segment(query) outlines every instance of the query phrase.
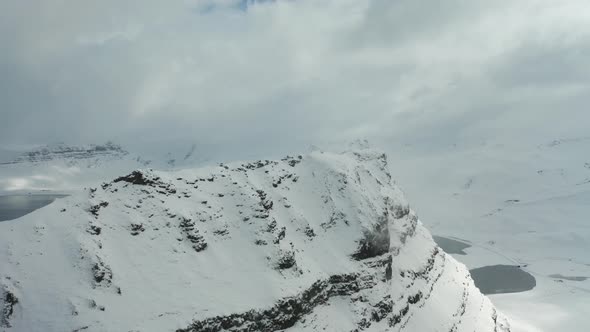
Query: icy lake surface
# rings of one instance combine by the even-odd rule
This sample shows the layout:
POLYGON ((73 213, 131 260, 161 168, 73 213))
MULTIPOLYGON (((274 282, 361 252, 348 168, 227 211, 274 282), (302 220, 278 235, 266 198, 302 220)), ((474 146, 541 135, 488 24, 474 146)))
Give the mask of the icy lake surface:
MULTIPOLYGON (((536 278, 529 273, 523 270, 519 266, 509 265, 491 265, 470 270, 473 280, 482 293, 487 294, 493 294, 514 293, 527 291, 533 289, 536 285, 536 278)), ((465 249, 471 247, 469 243, 454 239, 440 236, 432 236, 436 243, 446 252, 450 254, 462 255, 466 255, 465 249)), ((559 275, 555 275, 554 278, 573 280, 570 278, 581 278, 579 277, 566 277, 559 275)))
POLYGON ((23 216, 49 204, 53 202, 55 199, 64 197, 67 195, 43 194, 32 194, 28 195, 10 195, 0 196, 0 222, 15 219, 23 216))
POLYGON ((445 237, 439 236, 433 236, 434 241, 436 242, 438 246, 442 248, 445 252, 449 254, 454 254, 465 255, 467 254, 463 250, 472 246, 465 242, 445 237))
POLYGON ((493 265, 469 270, 476 285, 483 294, 491 294, 514 293, 532 290, 536 285, 536 279, 530 274, 517 266, 507 265, 493 265))

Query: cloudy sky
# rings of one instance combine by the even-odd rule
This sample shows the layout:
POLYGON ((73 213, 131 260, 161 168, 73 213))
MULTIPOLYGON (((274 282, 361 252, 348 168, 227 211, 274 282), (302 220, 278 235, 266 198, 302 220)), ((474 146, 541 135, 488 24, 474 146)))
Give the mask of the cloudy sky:
POLYGON ((270 150, 294 147, 319 142, 335 142, 364 137, 381 143, 395 140, 456 141, 475 133, 482 135, 552 130, 552 135, 563 136, 574 127, 583 129, 590 97, 590 3, 586 0, 509 0, 487 1, 458 0, 440 1, 378 0, 206 1, 105 0, 88 2, 75 0, 3 0, 0 5, 0 142, 6 145, 40 144, 59 141, 91 143, 112 140, 130 145, 157 142, 190 141, 217 149, 242 149, 255 146, 270 150))

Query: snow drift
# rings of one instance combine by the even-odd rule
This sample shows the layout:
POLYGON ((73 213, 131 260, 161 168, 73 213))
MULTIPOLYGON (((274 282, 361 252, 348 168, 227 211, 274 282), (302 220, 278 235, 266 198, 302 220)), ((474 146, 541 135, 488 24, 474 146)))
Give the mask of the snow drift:
POLYGON ((339 154, 321 153, 245 163, 222 164, 212 167, 171 172, 139 170, 73 196, 62 199, 21 219, 0 223, 0 327, 8 331, 405 331, 509 331, 508 322, 474 286, 467 269, 437 247, 389 175, 385 154, 371 150, 360 150, 339 154))

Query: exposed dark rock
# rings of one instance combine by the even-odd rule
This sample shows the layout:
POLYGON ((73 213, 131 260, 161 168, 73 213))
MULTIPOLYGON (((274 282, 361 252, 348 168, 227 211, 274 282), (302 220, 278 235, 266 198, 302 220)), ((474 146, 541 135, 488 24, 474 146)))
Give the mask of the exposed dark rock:
POLYGON ((339 275, 334 275, 330 276, 329 281, 332 286, 331 292, 335 295, 344 296, 353 294, 361 290, 360 284, 358 279, 360 275, 356 274, 341 274, 339 275))
POLYGON ((334 211, 330 217, 329 221, 320 224, 321 227, 325 230, 327 230, 337 225, 339 221, 341 221, 345 224, 349 224, 346 220, 346 215, 343 213, 339 211, 334 211))
POLYGON ((93 205, 89 208, 89 212, 96 217, 98 217, 98 213, 100 209, 108 206, 109 204, 108 202, 104 202, 104 201, 94 205, 93 205))
POLYGON ((304 229, 304 233, 310 238, 312 238, 316 236, 316 235, 313 229, 309 226, 308 226, 304 229))
POLYGON ((365 231, 364 236, 359 242, 359 246, 356 252, 351 256, 356 260, 362 260, 382 255, 389 252, 390 241, 390 237, 387 214, 381 217, 374 229, 365 231))
POLYGON ((97 262, 93 264, 92 268, 93 278, 96 286, 109 286, 112 282, 113 274, 109 266, 104 263, 101 259, 97 257, 97 262))
POLYGON ((421 270, 417 271, 402 271, 403 273, 402 277, 405 275, 410 275, 411 278, 415 280, 415 279, 420 278, 425 279, 429 277, 434 267, 436 259, 440 253, 439 247, 435 247, 432 251, 431 255, 428 259, 426 264, 421 270))
POLYGON ((372 321, 377 322, 381 321, 383 319, 389 315, 392 311, 393 306, 393 302, 388 294, 383 300, 374 305, 374 309, 371 314, 372 321))
POLYGON ((268 223, 266 232, 272 232, 276 229, 277 223, 277 222, 274 218, 268 223))
POLYGON ((281 255, 278 260, 277 264, 277 268, 281 270, 288 269, 296 265, 296 261, 294 253, 291 251, 286 251, 281 254, 281 255))
POLYGON ((410 308, 409 304, 407 304, 398 312, 400 313, 395 314, 391 317, 389 321, 389 325, 393 327, 394 326, 398 325, 407 314, 408 313, 410 308))
POLYGON ((294 175, 295 174, 288 173, 290 174, 285 174, 280 176, 275 180, 273 181, 272 185, 275 189, 276 188, 283 183, 283 180, 290 179, 292 179, 294 175))
POLYGON ((393 209, 393 217, 397 219, 400 219, 404 217, 409 214, 410 210, 408 205, 396 205, 393 209))
POLYGON ((151 186, 157 184, 155 180, 145 177, 143 173, 140 171, 136 170, 131 173, 131 174, 117 178, 112 182, 116 182, 114 183, 121 182, 121 181, 126 182, 137 185, 149 185, 151 186))
POLYGON ((18 298, 10 291, 5 289, 3 291, 4 295, 2 299, 3 304, 0 308, 2 310, 0 314, 1 314, 0 319, 0 327, 11 328, 10 319, 14 313, 14 306, 19 302, 18 298))
POLYGON ((266 193, 262 190, 257 190, 257 193, 260 199, 260 203, 262 206, 266 211, 271 210, 274 204, 272 200, 268 199, 266 193))
POLYGON ((218 236, 225 236, 229 234, 229 230, 224 228, 225 229, 222 229, 214 230, 213 233, 214 234, 218 236))
MULTIPOLYGON (((209 318, 193 322, 189 327, 176 330, 176 332, 218 332, 223 331, 246 332, 268 332, 284 330, 294 325, 318 306, 324 304, 332 297, 353 294, 373 286, 373 283, 363 282, 371 275, 344 274, 340 275, 334 275, 324 280, 318 280, 297 296, 285 298, 278 301, 270 308, 263 310, 251 310, 247 312, 209 318)), ((377 304, 377 312, 383 312, 383 317, 392 312, 391 308, 386 305, 377 304)), ((363 325, 370 326, 370 321, 375 318, 365 317, 363 325)))
POLYGON ((141 224, 134 224, 132 223, 130 227, 131 227, 131 235, 135 236, 145 231, 144 225, 140 223, 141 224))
POLYGON ((160 177, 150 175, 142 172, 143 171, 135 170, 131 174, 117 178, 112 183, 125 182, 135 185, 154 187, 158 193, 163 194, 176 194, 177 190, 169 183, 165 183, 161 181, 160 177))
POLYGON ((385 272, 385 279, 387 280, 391 280, 392 278, 392 258, 390 257, 387 264, 385 272))
POLYGON ((300 155, 296 157, 287 156, 281 160, 286 162, 289 166, 294 167, 302 161, 303 157, 300 155))
POLYGON ((369 320, 365 318, 364 318, 359 322, 357 323, 358 329, 356 329, 352 332, 358 332, 366 329, 370 327, 371 324, 369 320))
POLYGON ((277 244, 281 242, 280 241, 284 239, 286 235, 286 226, 285 228, 283 225, 276 235, 275 240, 274 238, 273 243, 277 244))
POLYGON ((88 233, 92 235, 100 235, 102 230, 102 228, 98 226, 94 225, 90 225, 90 226, 87 230, 88 233))
POLYGON ((244 171, 247 169, 248 170, 253 170, 257 169, 262 168, 271 164, 275 165, 279 163, 275 161, 265 160, 263 161, 261 160, 253 162, 240 165, 243 166, 235 170, 239 170, 244 171))
POLYGON ((260 204, 261 208, 256 210, 258 213, 254 215, 255 218, 264 219, 268 218, 270 214, 270 209, 271 211, 274 205, 274 203, 271 199, 267 199, 267 194, 262 190, 256 190, 256 192, 260 200, 260 204))
POLYGON ((182 218, 180 225, 179 225, 187 240, 191 242, 194 250, 198 252, 202 251, 206 249, 208 245, 205 240, 203 236, 200 235, 198 229, 195 228, 195 223, 193 220, 186 218, 182 218))
POLYGON ((416 304, 422 297, 422 293, 421 291, 416 294, 412 296, 408 297, 408 303, 412 304, 416 304))

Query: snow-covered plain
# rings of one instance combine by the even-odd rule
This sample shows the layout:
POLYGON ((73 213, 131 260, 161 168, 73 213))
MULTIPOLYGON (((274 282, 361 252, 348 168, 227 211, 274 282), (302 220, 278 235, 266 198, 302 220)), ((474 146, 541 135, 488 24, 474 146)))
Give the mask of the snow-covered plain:
POLYGON ((143 170, 74 194, 19 219, 0 223, 0 310, 0 325, 7 331, 274 331, 508 331, 508 322, 474 286, 466 268, 439 249, 407 203, 389 174, 384 154, 369 149, 341 154, 319 152, 272 161, 223 164, 205 168, 166 172, 143 170))
POLYGON ((510 317, 515 331, 531 332, 572 331, 582 332, 590 330, 590 279, 583 279, 590 276, 590 225, 589 221, 590 209, 590 138, 584 135, 584 123, 575 126, 576 116, 561 116, 553 118, 547 113, 540 117, 530 113, 529 122, 539 125, 528 130, 523 126, 515 130, 509 128, 515 117, 496 123, 485 123, 489 127, 506 129, 501 133, 496 128, 488 138, 472 135, 456 141, 446 140, 447 145, 426 148, 420 143, 396 144, 391 147, 391 168, 399 177, 401 186, 421 217, 433 234, 461 239, 472 244, 464 251, 468 254, 454 256, 470 268, 497 264, 522 265, 524 270, 535 276, 538 285, 532 290, 522 293, 495 295, 490 296, 493 302, 510 317))

